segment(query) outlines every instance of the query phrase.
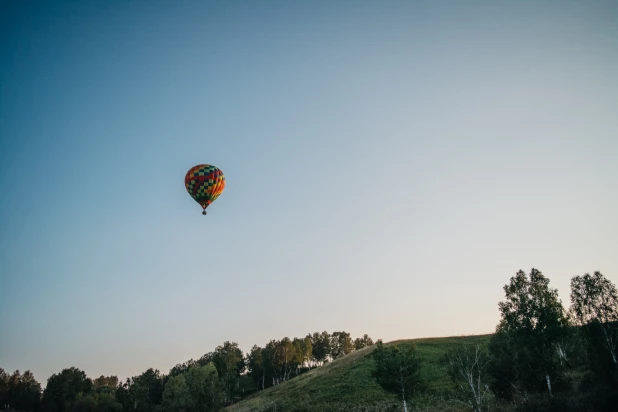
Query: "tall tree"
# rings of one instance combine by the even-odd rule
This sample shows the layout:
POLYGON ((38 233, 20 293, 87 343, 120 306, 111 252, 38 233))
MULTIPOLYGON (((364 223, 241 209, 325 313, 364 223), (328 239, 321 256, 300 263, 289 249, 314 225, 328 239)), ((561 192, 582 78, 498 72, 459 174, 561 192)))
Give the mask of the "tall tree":
POLYGON ((304 352, 305 354, 304 345, 304 339, 295 338, 292 342, 293 346, 293 357, 292 361, 296 376, 297 376, 301 373, 301 369, 303 365, 304 361, 304 352))
POLYGON ((122 406, 123 410, 127 411, 131 410, 133 406, 131 398, 129 393, 129 389, 131 381, 128 377, 126 381, 121 384, 119 384, 116 390, 115 394, 115 398, 122 406))
POLYGON ((0 408, 24 411, 31 411, 39 408, 41 401, 41 386, 36 380, 30 371, 26 371, 23 375, 17 370, 11 375, 6 374, 0 367, 0 408))
POLYGON ((276 347, 276 355, 275 359, 276 365, 278 369, 278 376, 280 376, 282 381, 288 380, 291 372, 294 368, 294 346, 292 342, 288 337, 284 337, 281 341, 277 342, 276 347))
POLYGON ((251 376, 255 386, 258 391, 265 388, 266 369, 265 369, 263 356, 262 352, 262 348, 254 345, 251 350, 247 357, 247 365, 250 376, 251 376))
POLYGON ((199 412, 211 412, 221 410, 224 400, 224 389, 218 376, 218 373, 214 365, 211 363, 206 365, 193 367, 188 370, 185 374, 187 387, 194 406, 192 411, 199 412))
POLYGON ((328 359, 331 354, 330 352, 331 348, 330 343, 330 337, 329 332, 325 331, 321 333, 316 332, 311 335, 312 347, 312 354, 314 360, 318 365, 324 363, 328 359))
POLYGON ((165 411, 174 412, 187 412, 191 411, 196 407, 190 395, 186 381, 185 374, 178 374, 180 375, 173 376, 169 378, 165 385, 162 397, 162 405, 165 411))
POLYGON ((125 409, 128 405, 134 412, 153 412, 157 405, 161 405, 164 387, 164 378, 158 370, 150 368, 138 376, 133 377, 125 383, 128 396, 124 399, 129 405, 125 404, 125 409))
POLYGON ((375 364, 375 368, 372 374, 383 388, 388 391, 398 394, 402 398, 404 412, 408 412, 407 405, 407 401, 415 394, 423 388, 423 383, 420 376, 420 361, 416 355, 416 348, 414 344, 404 345, 393 345, 387 346, 383 345, 382 341, 378 341, 376 348, 372 354, 375 364))
POLYGON ((331 354, 332 358, 336 359, 345 355, 353 351, 354 349, 354 345, 349 333, 342 331, 340 332, 333 332, 330 342, 331 354))
POLYGON ((239 348, 237 343, 226 341, 224 344, 217 347, 212 355, 212 361, 217 370, 225 389, 225 403, 227 404, 233 400, 238 390, 239 381, 239 377, 245 368, 243 353, 239 348))
POLYGON ((275 385, 279 383, 280 379, 277 373, 278 370, 276 361, 277 343, 275 340, 270 340, 267 345, 263 348, 262 353, 263 364, 264 372, 266 376, 267 387, 275 385))
POLYGON ((223 407, 223 388, 217 371, 214 365, 211 363, 203 366, 194 365, 183 372, 169 378, 166 383, 163 394, 162 406, 164 411, 169 412, 212 412, 221 410, 223 407))
POLYGON ((91 380, 86 376, 85 372, 75 367, 64 369, 58 374, 54 374, 48 379, 46 387, 43 393, 42 403, 45 409, 54 412, 63 412, 67 411, 69 407, 75 400, 79 394, 87 394, 91 393, 93 385, 91 380))
MULTIPOLYGON (((509 365, 515 370, 507 371, 490 368, 496 380, 512 374, 527 391, 543 391, 543 387, 552 396, 553 388, 562 374, 564 366, 561 361, 564 355, 563 341, 568 333, 568 321, 556 289, 549 288, 549 279, 543 276, 541 272, 533 268, 529 277, 521 270, 504 287, 506 300, 499 303, 501 319, 490 345, 491 357, 510 356, 513 362, 509 365)), ((509 361, 501 359, 495 365, 506 365, 509 361)))
POLYGON ((308 368, 311 368, 311 362, 313 349, 312 344, 311 338, 310 336, 306 336, 303 341, 303 361, 307 363, 306 364, 308 368))
POLYGON ((570 311, 577 324, 582 326, 588 345, 593 370, 614 379, 618 379, 618 292, 614 284, 597 271, 592 275, 587 273, 583 276, 574 276, 571 281, 571 306, 570 311))
POLYGON ((18 400, 15 404, 16 409, 19 409, 23 411, 31 411, 39 407, 42 390, 40 383, 36 381, 33 374, 27 369, 21 377, 19 383, 19 396, 18 400))

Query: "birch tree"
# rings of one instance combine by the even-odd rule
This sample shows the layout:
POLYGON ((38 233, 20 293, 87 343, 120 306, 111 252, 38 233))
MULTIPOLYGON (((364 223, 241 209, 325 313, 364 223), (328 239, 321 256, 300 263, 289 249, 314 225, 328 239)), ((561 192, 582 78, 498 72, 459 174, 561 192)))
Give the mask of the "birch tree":
POLYGON ((283 381, 289 380, 291 371, 294 369, 294 346, 292 342, 288 337, 284 337, 282 340, 276 343, 276 354, 275 356, 276 364, 279 370, 278 374, 283 381))
POLYGON ((489 362, 489 356, 478 346, 465 345, 451 350, 446 354, 445 359, 449 375, 456 386, 456 393, 460 402, 472 407, 474 412, 481 412, 485 409, 486 403, 490 393, 489 388, 486 382, 486 367, 489 362))
POLYGON ((276 360, 277 345, 277 341, 271 339, 262 350, 262 355, 264 372, 270 382, 265 386, 273 386, 277 385, 280 381, 280 377, 278 375, 278 370, 276 360))
POLYGON ((304 361, 304 343, 303 339, 298 338, 294 338, 293 342, 293 362, 295 369, 295 375, 297 376, 301 373, 301 369, 303 365, 304 361))

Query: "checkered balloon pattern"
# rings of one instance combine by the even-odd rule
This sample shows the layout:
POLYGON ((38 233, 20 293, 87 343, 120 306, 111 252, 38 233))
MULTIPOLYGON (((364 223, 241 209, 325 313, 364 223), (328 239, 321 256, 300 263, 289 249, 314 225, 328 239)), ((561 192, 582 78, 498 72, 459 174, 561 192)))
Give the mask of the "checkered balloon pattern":
POLYGON ((214 166, 205 164, 195 166, 188 171, 185 177, 185 186, 188 192, 195 201, 201 205, 204 210, 213 202, 218 198, 225 188, 225 177, 220 169, 214 166))

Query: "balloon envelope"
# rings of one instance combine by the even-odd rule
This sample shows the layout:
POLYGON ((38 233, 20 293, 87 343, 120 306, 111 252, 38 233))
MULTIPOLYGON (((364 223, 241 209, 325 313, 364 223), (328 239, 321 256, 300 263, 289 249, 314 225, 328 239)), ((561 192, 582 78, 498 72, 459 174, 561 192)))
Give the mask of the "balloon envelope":
POLYGON ((185 185, 186 189, 193 199, 205 210, 210 204, 216 200, 223 191, 225 187, 225 177, 220 169, 214 166, 206 164, 202 164, 193 167, 188 171, 185 177, 185 185))

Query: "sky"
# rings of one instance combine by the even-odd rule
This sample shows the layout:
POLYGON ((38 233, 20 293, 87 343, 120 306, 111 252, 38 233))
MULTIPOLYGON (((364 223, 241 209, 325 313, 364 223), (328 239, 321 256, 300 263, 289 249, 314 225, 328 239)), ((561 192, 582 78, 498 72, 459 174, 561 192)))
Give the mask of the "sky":
POLYGON ((618 285, 618 2, 612 1, 273 1, 1 1, 0 5, 0 368, 30 370, 44 387, 48 376, 75 365, 90 376, 117 375, 123 380, 153 367, 166 374, 175 364, 198 358, 226 341, 238 342, 244 353, 273 339, 300 337, 318 331, 348 331, 354 338, 366 333, 376 340, 492 333, 499 321, 498 302, 504 299, 503 287, 518 270, 540 269, 568 307, 570 278, 598 270, 618 285), (192 165, 213 164, 225 173, 227 186, 205 215, 184 189, 184 175, 192 165))

